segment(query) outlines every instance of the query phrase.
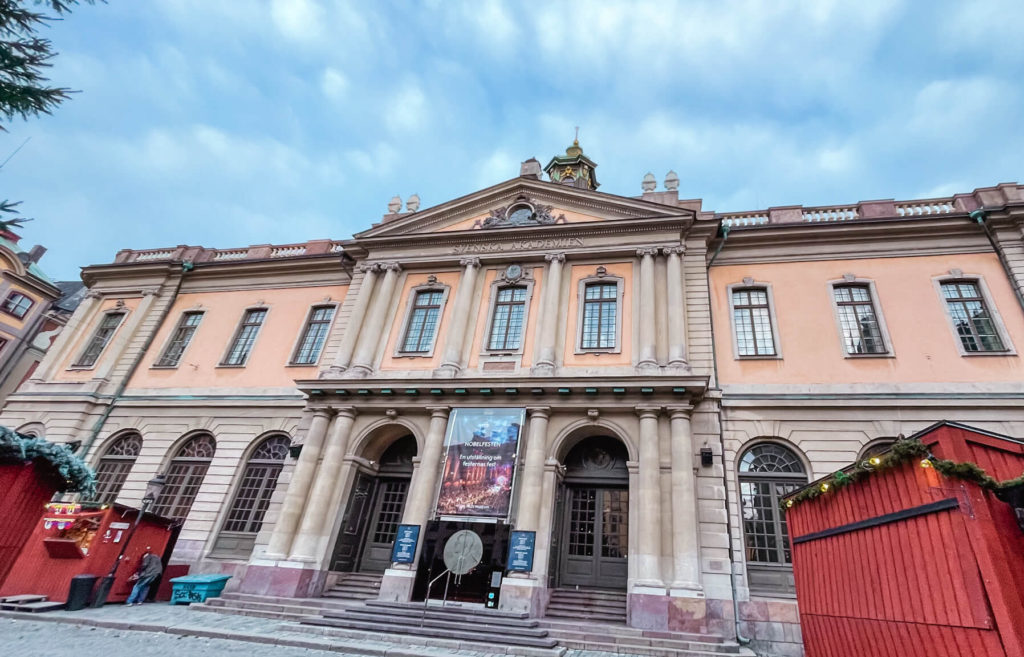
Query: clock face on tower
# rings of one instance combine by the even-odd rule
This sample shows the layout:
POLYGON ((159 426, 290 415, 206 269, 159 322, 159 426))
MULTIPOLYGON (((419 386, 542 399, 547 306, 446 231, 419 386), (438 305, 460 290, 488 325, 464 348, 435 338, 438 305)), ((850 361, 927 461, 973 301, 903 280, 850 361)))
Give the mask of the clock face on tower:
POLYGON ((533 223, 533 210, 526 206, 517 208, 508 215, 508 223, 512 225, 524 225, 533 223))

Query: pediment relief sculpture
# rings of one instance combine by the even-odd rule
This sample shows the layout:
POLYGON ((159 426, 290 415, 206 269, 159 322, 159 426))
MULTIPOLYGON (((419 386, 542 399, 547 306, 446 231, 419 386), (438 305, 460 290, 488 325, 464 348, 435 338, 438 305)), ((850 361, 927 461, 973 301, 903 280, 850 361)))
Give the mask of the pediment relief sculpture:
POLYGON ((552 213, 554 207, 537 203, 525 195, 519 195, 511 204, 492 210, 487 217, 476 222, 473 227, 486 229, 495 228, 547 225, 567 223, 566 215, 562 214, 555 217, 552 213))

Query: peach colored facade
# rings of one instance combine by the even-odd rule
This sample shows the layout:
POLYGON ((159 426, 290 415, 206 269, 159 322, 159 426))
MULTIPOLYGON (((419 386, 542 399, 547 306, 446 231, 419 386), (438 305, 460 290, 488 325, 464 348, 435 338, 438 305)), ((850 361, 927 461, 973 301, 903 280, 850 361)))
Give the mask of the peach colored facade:
POLYGON ((675 186, 632 197, 596 192, 592 164, 576 146, 554 159, 545 181, 536 161, 526 161, 518 178, 427 209, 392 213, 349 240, 219 250, 185 246, 119 253, 115 263, 87 267, 82 275, 91 293, 39 369, 5 407, 0 421, 15 427, 38 423, 53 441, 81 441, 87 458, 105 473, 111 448, 137 436, 138 449, 129 471, 103 482, 112 497, 138 504, 148 479, 159 473, 201 472, 195 492, 157 505, 183 522, 173 560, 200 570, 232 573, 231 589, 267 596, 317 596, 357 572, 379 577, 376 594, 387 601, 421 599, 427 556, 419 546, 413 564, 392 563, 384 518, 388 513, 442 542, 447 525, 472 526, 466 517, 442 516, 434 511, 449 420, 465 408, 524 411, 509 515, 489 520, 499 527, 537 532, 532 572, 501 572, 500 606, 538 616, 555 610, 564 591, 597 588, 623 595, 622 621, 640 629, 711 634, 735 652, 745 636, 760 655, 799 654, 799 625, 778 511, 764 500, 855 460, 866 448, 948 418, 1024 437, 1024 368, 1017 350, 1024 347, 1024 197, 1017 185, 1004 185, 946 199, 728 213, 704 211, 699 200, 680 200, 675 186), (582 560, 567 547, 586 533, 572 529, 570 504, 583 490, 621 515, 623 529, 582 560), (953 280, 979 292, 972 330, 988 333, 981 353, 967 353, 942 286, 953 280), (89 368, 74 365, 111 311, 126 315, 89 368), (842 325, 838 289, 864 294, 855 323, 842 325), (745 322, 756 315, 763 353, 747 354, 745 322), (274 477, 253 484, 250 466, 256 462, 274 477), (746 315, 751 289, 765 294, 746 315))

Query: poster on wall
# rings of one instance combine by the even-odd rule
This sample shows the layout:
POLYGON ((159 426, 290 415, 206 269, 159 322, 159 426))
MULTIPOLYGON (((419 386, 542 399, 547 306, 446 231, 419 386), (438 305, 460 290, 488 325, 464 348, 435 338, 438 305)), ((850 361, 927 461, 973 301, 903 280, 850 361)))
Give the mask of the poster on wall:
POLYGON ((513 481, 520 437, 525 418, 525 408, 513 409, 461 408, 453 410, 450 416, 446 435, 444 468, 439 490, 436 513, 440 516, 507 518, 510 510, 513 481))

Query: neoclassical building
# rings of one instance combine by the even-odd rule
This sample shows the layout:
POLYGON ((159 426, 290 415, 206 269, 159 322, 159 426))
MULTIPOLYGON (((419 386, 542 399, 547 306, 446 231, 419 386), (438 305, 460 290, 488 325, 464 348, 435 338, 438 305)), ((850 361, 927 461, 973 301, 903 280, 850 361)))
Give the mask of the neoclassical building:
POLYGON ((527 159, 517 178, 427 209, 395 199, 380 222, 347 240, 224 249, 193 247, 120 251, 113 263, 83 269, 89 293, 34 375, 7 403, 0 420, 10 427, 39 426, 52 441, 76 441, 99 474, 101 499, 138 504, 148 479, 163 472, 168 481, 155 509, 182 522, 172 560, 200 570, 230 572, 234 590, 276 596, 316 596, 374 579, 374 594, 389 600, 424 600, 428 579, 444 570, 441 552, 454 532, 469 529, 481 539, 481 563, 450 595, 470 605, 495 598, 504 609, 623 622, 641 628, 750 637, 763 655, 798 650, 800 638, 780 496, 902 435, 946 418, 1024 437, 1024 370, 1016 349, 1024 338, 1024 196, 1017 185, 1004 185, 950 198, 720 214, 678 197, 678 178, 670 173, 661 192, 649 174, 637 198, 598 191, 595 165, 576 143, 545 166, 527 159), (532 562, 513 569, 508 546, 514 532, 532 532, 532 562), (394 544, 419 531, 403 558, 394 544), (585 592, 605 593, 592 607, 585 592))

